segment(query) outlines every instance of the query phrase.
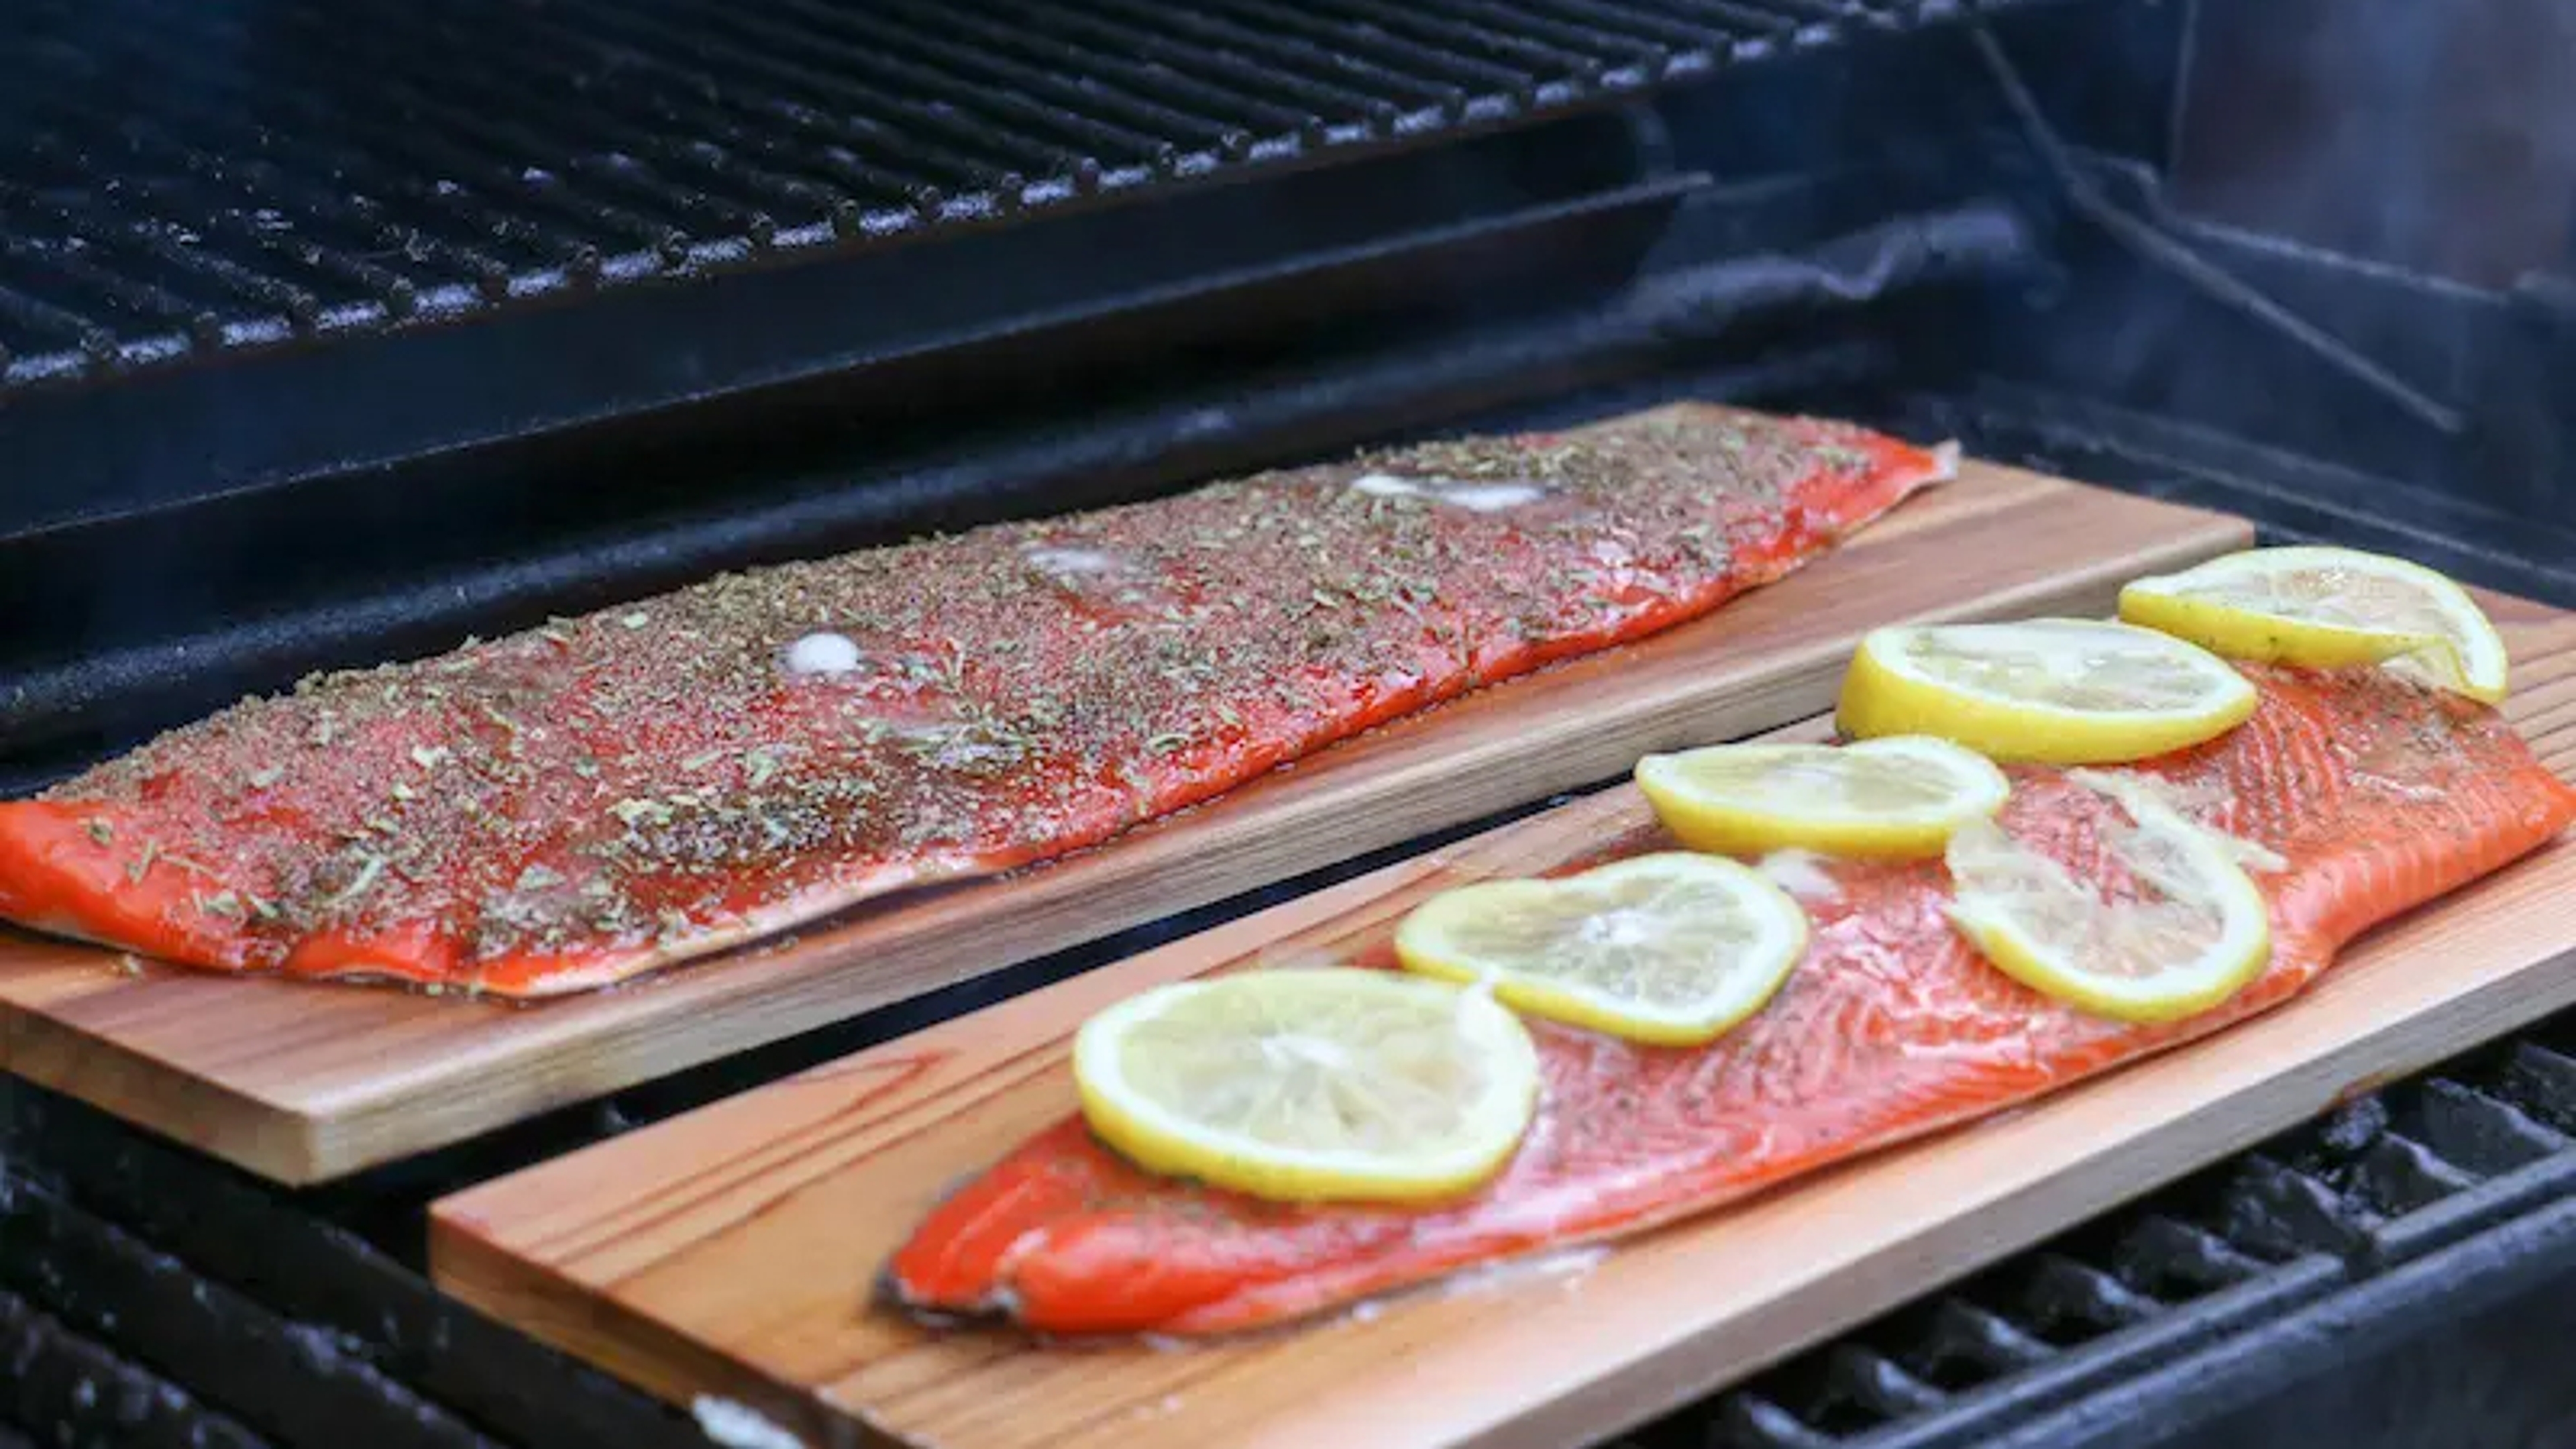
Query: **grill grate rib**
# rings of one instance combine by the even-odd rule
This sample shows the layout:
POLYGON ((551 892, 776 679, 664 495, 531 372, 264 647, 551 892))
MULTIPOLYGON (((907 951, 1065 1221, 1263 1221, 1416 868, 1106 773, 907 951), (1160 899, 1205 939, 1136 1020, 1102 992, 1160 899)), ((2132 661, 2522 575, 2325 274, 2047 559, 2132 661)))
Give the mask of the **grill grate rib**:
POLYGON ((232 1417, 290 1443, 326 1443, 356 1423, 371 1422, 370 1441, 387 1449, 491 1449, 491 1442, 352 1353, 334 1335, 284 1321, 248 1297, 194 1277, 169 1255, 111 1224, 90 1217, 39 1184, 13 1182, 0 1213, 0 1285, 43 1296, 49 1312, 71 1332, 113 1338, 162 1371, 189 1374, 232 1417))
POLYGON ((0 97, 0 384, 94 377, 346 332, 454 319, 522 300, 685 276, 1044 210, 1099 195, 1552 113, 1778 52, 1966 13, 1966 0, 1227 0, 1180 10, 1136 0, 1012 0, 963 14, 919 0, 872 6, 818 0, 742 8, 715 0, 474 0, 438 7, 294 0, 244 7, 161 0, 27 0, 0 46, 12 93, 0 97))
POLYGON ((1917 1355, 1926 1380, 1954 1393, 1991 1377, 2044 1362, 2051 1354, 2050 1346, 2004 1317, 1956 1297, 1937 1301, 1929 1315, 1917 1355))
MULTIPOLYGON (((109 1443, 148 1449, 261 1449, 266 1443, 223 1414, 208 1409, 186 1391, 122 1358, 116 1351, 66 1329, 58 1320, 16 1295, 0 1289, 0 1363, 8 1364, 6 1413, 20 1422, 49 1425, 52 1442, 109 1443)), ((0 1424, 0 1446, 15 1437, 0 1424)))
POLYGON ((2044 1246, 1767 1370, 1708 1404, 1684 1410, 1627 1437, 1622 1448, 1823 1449, 1984 1443, 2000 1426, 1980 1406, 2000 1404, 2031 1380, 2056 1373, 2073 1385, 2116 1380, 2214 1340, 2191 1322, 2235 1298, 2308 1273, 2321 1285, 2392 1266, 2454 1241, 2576 1179, 2576 1139, 2560 1129, 2576 1117, 2576 1059, 2547 1044, 2548 1026, 2367 1098, 2044 1246))

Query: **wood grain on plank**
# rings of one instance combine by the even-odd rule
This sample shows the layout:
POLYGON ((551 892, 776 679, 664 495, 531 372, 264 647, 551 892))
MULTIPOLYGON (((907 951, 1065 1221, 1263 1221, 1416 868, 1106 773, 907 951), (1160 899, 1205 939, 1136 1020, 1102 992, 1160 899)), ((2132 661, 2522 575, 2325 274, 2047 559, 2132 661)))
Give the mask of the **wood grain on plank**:
POLYGON ((1824 707, 1857 635, 1884 622, 2105 609, 2123 579, 2244 546, 2251 532, 2238 520, 1973 462, 1953 484, 1919 496, 1799 574, 1662 635, 1517 679, 1376 730, 1088 853, 996 880, 881 900, 797 933, 613 990, 528 1006, 130 965, 99 949, 0 933, 0 1066, 282 1182, 326 1180, 868 1011, 1624 771, 1641 752, 1768 729, 1824 707))
MULTIPOLYGON (((433 1273, 447 1290, 664 1395, 718 1394, 754 1405, 819 1444, 875 1433, 938 1449, 1035 1449, 1039 1446, 1548 1446, 1604 1437, 2307 1117, 2345 1096, 2576 1002, 2576 842, 2562 842, 2475 887, 2370 934, 2309 993, 2274 1012, 1996 1118, 1825 1172, 1607 1252, 1473 1277, 1302 1329, 1194 1348, 1036 1346, 995 1333, 926 1331, 867 1305, 870 1278, 943 1190, 1074 1107, 1064 1049, 1081 1019, 1113 1001, 1160 982, 1256 964, 1382 931, 1427 893, 1465 878, 1544 869, 1652 816, 1625 786, 445 1200, 433 1209, 433 1273)), ((2554 769, 2576 775, 2576 618, 2489 597, 2518 660, 2511 714, 2554 769)))

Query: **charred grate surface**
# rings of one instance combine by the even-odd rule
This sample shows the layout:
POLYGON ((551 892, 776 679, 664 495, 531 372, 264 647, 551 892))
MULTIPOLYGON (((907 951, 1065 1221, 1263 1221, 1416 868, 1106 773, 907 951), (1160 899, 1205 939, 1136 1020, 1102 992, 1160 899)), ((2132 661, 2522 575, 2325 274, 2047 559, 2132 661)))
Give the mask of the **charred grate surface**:
POLYGON ((509 305, 824 253, 1260 166, 1287 164, 1565 112, 1750 60, 2030 2, 2011 0, 1220 0, 1178 9, 1129 0, 1013 0, 982 6, 794 0, 751 8, 715 0, 471 0, 440 6, 286 0, 208 6, 180 0, 24 0, 0 45, 0 385, 95 377, 303 339, 459 318, 509 305))
POLYGON ((2565 1196, 2576 1186, 2576 1018, 2564 1017, 2379 1092, 1782 1363, 1722 1394, 1622 1438, 1618 1449, 1927 1449, 1980 1445, 2105 1386, 2131 1381, 2565 1196))
POLYGON ((690 1418, 440 1297, 413 1268, 284 1194, 31 1088, 0 1079, 0 1449, 13 1449, 12 1429, 48 1446, 186 1446, 191 1449, 372 1445, 441 1449, 610 1444, 640 1449, 704 1446, 690 1418))

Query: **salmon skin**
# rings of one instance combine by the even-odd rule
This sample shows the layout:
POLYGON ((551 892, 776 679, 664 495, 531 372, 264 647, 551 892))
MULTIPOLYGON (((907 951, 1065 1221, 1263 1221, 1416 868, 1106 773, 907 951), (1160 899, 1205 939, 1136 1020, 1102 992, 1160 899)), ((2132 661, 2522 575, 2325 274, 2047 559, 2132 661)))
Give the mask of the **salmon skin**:
POLYGON ((1687 405, 1573 434, 1442 442, 1221 483, 1176 497, 740 574, 413 663, 315 677, 285 696, 245 702, 28 800, 0 803, 0 919, 204 968, 379 979, 523 998, 591 988, 812 919, 896 888, 1009 869, 1096 843, 1383 721, 1545 663, 1653 633, 1781 576, 1949 471, 1948 458, 1850 425, 1687 405))
MULTIPOLYGON (((2339 946, 2372 924, 2445 894, 2551 840, 2576 818, 2576 792, 2540 764, 2494 711, 2374 673, 2331 675, 2248 667, 2262 694, 2251 721, 2218 741, 2133 769, 2145 785, 2197 821, 2280 855, 2255 875, 2269 903, 2276 943, 2267 970, 2228 1003, 2198 1017, 2151 1028, 2089 1015, 2025 988, 1976 956, 1944 917, 1949 883, 1942 863, 1827 862, 1831 893, 1802 884, 1814 931, 1808 953, 1771 1003, 1743 1026, 1703 1048, 1653 1048, 1532 1018, 1545 1083, 1539 1114, 1513 1161, 1473 1196, 1431 1208, 1274 1204, 1150 1175, 1126 1162, 1069 1117, 937 1206, 886 1266, 881 1287, 896 1303, 939 1320, 994 1314, 1047 1334, 1212 1334, 1269 1327, 1489 1262, 1639 1232, 1872 1149, 1977 1118, 2276 1006, 2326 972, 2339 946)), ((2129 817, 2086 772, 2020 766, 2000 822, 2010 835, 2120 896, 2140 889, 2105 837, 2129 817)), ((1352 964, 1393 970, 1387 927, 1357 938, 1352 964)), ((1650 828, 1605 849, 1605 857, 1673 847, 1650 828)))

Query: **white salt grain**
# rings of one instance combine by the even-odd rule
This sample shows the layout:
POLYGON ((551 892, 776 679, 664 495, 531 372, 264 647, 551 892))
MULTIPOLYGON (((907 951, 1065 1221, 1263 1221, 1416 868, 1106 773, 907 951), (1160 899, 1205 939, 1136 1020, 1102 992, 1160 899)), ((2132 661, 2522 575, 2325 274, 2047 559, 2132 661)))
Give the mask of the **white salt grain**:
POLYGON ((854 641, 839 633, 819 632, 798 638, 786 651, 785 666, 790 673, 801 675, 837 674, 853 671, 860 666, 861 653, 854 641))

